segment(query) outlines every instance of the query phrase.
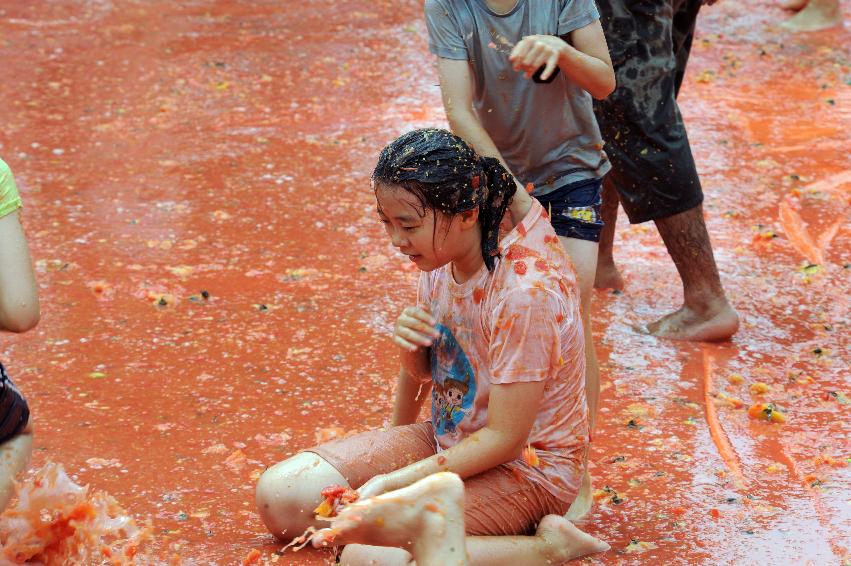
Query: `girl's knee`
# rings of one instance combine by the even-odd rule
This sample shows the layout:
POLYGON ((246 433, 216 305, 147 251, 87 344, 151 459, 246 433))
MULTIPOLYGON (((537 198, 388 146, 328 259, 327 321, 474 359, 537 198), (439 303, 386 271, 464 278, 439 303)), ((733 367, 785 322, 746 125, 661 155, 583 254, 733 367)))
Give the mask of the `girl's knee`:
POLYGON ((256 488, 256 505, 261 518, 269 531, 278 538, 291 538, 301 535, 303 531, 314 523, 313 509, 321 502, 321 490, 329 485, 346 483, 344 478, 331 465, 316 454, 305 452, 296 455, 267 469, 259 478, 256 488))

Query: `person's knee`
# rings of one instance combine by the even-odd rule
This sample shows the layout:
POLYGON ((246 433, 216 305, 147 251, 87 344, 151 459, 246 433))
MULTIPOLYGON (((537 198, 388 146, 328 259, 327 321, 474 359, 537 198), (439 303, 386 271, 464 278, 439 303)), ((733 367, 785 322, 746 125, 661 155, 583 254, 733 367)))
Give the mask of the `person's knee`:
POLYGON ((304 452, 270 467, 262 474, 257 483, 255 497, 259 515, 270 533, 280 538, 290 538, 298 536, 315 521, 313 511, 321 500, 321 490, 331 484, 344 484, 345 480, 334 468, 316 454, 304 452))
POLYGON ((405 550, 396 548, 372 546, 357 544, 346 545, 341 555, 339 564, 342 566, 360 566, 364 565, 387 566, 408 566, 411 562, 411 555, 405 550))

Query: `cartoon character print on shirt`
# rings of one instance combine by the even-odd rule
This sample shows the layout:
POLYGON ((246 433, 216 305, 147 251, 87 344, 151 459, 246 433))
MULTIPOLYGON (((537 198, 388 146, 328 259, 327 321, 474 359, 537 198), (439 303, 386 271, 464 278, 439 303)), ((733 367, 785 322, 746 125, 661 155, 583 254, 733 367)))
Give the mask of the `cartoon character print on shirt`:
POLYGON ((431 360, 433 387, 432 396, 432 419, 436 435, 450 434, 455 432, 458 424, 464 419, 473 404, 476 392, 476 382, 473 369, 466 354, 450 329, 439 323, 437 327, 441 335, 431 348, 431 360))

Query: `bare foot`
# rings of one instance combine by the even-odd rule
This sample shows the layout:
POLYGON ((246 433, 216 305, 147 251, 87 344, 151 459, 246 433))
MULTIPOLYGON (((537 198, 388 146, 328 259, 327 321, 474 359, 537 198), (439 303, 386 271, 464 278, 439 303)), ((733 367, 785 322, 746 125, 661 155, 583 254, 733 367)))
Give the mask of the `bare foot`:
POLYGON ((798 11, 804 8, 810 0, 781 0, 779 3, 780 7, 787 10, 798 11))
POLYGON ((564 516, 568 521, 577 521, 583 518, 591 510, 593 503, 592 487, 590 474, 586 468, 577 496, 564 516))
POLYGON ((313 536, 312 543, 315 548, 344 544, 359 544, 396 547, 410 550, 419 565, 467 565, 465 543, 464 514, 464 486, 460 477, 452 473, 444 472, 431 475, 405 488, 354 503, 345 507, 333 521, 330 528, 321 530, 313 536))
POLYGON ((703 313, 699 313, 685 306, 674 312, 667 315, 643 328, 636 328, 641 332, 660 337, 678 340, 699 341, 721 341, 729 339, 739 328, 739 318, 736 312, 725 299, 715 301, 714 305, 706 309, 703 313))
POLYGON ((598 259, 594 284, 594 288, 599 289, 607 289, 624 290, 624 281, 619 271, 613 262, 602 262, 598 259))
POLYGON ((540 521, 536 535, 544 544, 543 554, 547 559, 549 564, 555 565, 564 563, 575 558, 589 554, 608 551, 611 547, 606 543, 578 529, 573 523, 558 515, 548 515, 540 521))
POLYGON ((843 23, 838 0, 810 0, 804 8, 796 15, 781 24, 784 27, 792 31, 800 32, 815 31, 829 28, 843 23))

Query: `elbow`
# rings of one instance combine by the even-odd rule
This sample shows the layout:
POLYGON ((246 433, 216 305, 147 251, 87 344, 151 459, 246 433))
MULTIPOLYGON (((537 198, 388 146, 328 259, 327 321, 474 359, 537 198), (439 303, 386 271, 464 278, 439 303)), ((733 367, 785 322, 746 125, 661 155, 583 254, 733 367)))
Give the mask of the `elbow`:
POLYGON ((614 73, 611 73, 607 78, 607 80, 599 85, 591 94, 594 99, 599 100, 604 100, 614 92, 617 85, 614 73))
POLYGON ((446 114, 450 129, 454 133, 456 133, 463 128, 464 124, 468 124, 473 117, 472 112, 473 111, 462 108, 455 108, 447 110, 446 114))
POLYGON ((24 333, 34 328, 40 322, 40 310, 37 303, 18 312, 13 315, 0 321, 0 326, 6 330, 15 333, 24 333))
POLYGON ((501 448, 498 456, 501 463, 507 463, 521 457, 524 449, 526 447, 528 440, 528 436, 518 437, 514 435, 510 436, 503 436, 500 440, 498 444, 501 448))
POLYGON ((458 129, 459 119, 457 112, 447 112, 447 119, 450 131, 457 134, 458 129))

